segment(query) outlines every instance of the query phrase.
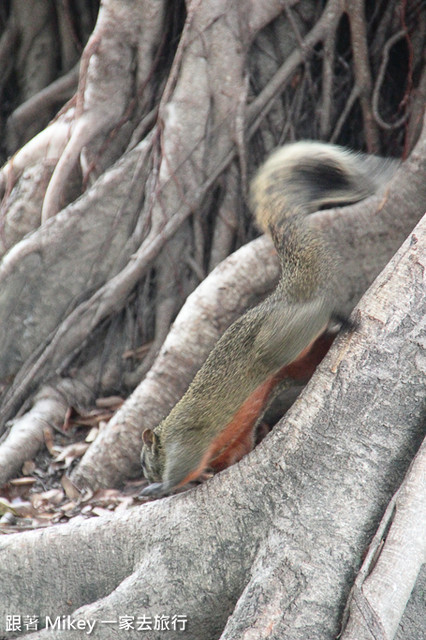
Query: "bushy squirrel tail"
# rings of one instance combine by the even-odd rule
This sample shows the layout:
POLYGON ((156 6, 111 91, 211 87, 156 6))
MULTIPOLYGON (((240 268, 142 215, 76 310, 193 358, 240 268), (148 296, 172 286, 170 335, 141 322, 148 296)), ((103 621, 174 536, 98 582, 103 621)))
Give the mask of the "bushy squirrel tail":
POLYGON ((286 220, 294 216, 308 214, 326 206, 354 203, 374 194, 382 184, 388 181, 395 169, 398 161, 353 152, 341 147, 319 142, 304 141, 284 146, 274 152, 262 166, 252 182, 250 196, 251 204, 257 223, 262 230, 276 235, 282 226, 286 232, 286 220))

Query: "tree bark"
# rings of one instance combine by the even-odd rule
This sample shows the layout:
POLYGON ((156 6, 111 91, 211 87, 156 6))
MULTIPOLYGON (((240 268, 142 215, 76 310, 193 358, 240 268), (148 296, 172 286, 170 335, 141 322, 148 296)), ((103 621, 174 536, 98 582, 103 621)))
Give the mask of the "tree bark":
MULTIPOLYGON (((423 470, 423 448, 409 468, 424 436, 424 318, 425 219, 412 230, 424 212, 426 189, 426 124, 412 153, 424 112, 426 19, 417 2, 355 3, 328 0, 320 6, 315 1, 237 0, 103 0, 95 27, 96 0, 39 0, 33 23, 28 2, 9 0, 0 10, 0 44, 3 152, 10 153, 43 127, 55 100, 71 89, 81 49, 77 91, 53 122, 8 160, 0 173, 0 344, 0 429, 12 429, 0 446, 0 482, 16 471, 23 457, 34 455, 46 421, 59 425, 68 408, 105 393, 128 394, 142 381, 70 476, 82 488, 112 487, 139 473, 141 430, 157 425, 184 391, 224 328, 274 287, 279 271, 271 241, 260 237, 219 262, 255 235, 245 202, 249 177, 273 147, 295 139, 329 139, 357 149, 380 147, 387 155, 408 157, 381 194, 355 206, 315 213, 311 222, 325 230, 342 268, 335 300, 348 314, 371 284, 355 311, 356 331, 340 336, 306 388, 286 416, 248 457, 193 490, 97 519, 75 518, 70 524, 1 538, 2 576, 0 582, 0 639, 15 635, 5 629, 6 616, 39 616, 40 629, 27 637, 76 638, 76 630, 41 630, 47 619, 70 615, 81 622, 97 621, 92 637, 118 637, 127 616, 151 618, 150 640, 167 637, 242 639, 334 640, 341 631, 358 638, 396 634, 397 640, 419 640, 423 631, 421 594, 425 574, 420 573, 398 630, 399 620, 422 559, 424 518, 419 478, 423 470), (164 631, 153 627, 166 617, 181 616, 188 629, 164 631), (36 107, 39 118, 24 127, 36 107)), ((140 637, 141 631, 129 629, 128 636, 140 637)))
POLYGON ((377 637, 377 632, 387 638, 393 638, 396 633, 411 593, 419 577, 420 571, 426 560, 426 538, 424 534, 426 523, 426 488, 425 483, 426 461, 426 438, 411 465, 403 484, 390 502, 352 589, 349 601, 350 609, 349 619, 341 640, 371 640, 377 637))

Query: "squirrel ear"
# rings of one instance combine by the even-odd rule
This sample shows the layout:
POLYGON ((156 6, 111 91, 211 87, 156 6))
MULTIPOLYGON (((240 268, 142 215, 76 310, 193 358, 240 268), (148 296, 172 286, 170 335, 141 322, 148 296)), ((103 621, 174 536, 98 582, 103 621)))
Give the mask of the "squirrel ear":
POLYGON ((144 444, 150 447, 154 445, 156 437, 154 431, 150 429, 145 429, 142 435, 142 439, 144 444))

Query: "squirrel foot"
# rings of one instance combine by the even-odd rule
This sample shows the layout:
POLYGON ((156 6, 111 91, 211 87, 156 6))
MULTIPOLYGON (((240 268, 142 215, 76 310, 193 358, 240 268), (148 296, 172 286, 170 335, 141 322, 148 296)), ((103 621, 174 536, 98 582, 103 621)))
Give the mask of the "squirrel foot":
POLYGON ((331 316, 331 320, 336 324, 337 331, 345 332, 356 331, 359 327, 359 322, 342 313, 334 311, 331 316))
POLYGON ((162 497, 167 494, 171 490, 167 483, 158 482, 156 483, 151 483, 146 487, 139 493, 139 497, 162 497))

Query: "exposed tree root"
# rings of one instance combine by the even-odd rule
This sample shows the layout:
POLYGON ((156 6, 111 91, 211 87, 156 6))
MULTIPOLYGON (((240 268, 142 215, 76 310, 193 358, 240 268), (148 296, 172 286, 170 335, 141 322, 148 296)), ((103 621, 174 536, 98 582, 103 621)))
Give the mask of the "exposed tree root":
POLYGON ((18 148, 17 140, 22 140, 28 128, 28 124, 36 121, 40 116, 46 118, 52 109, 63 104, 73 96, 77 88, 78 82, 78 73, 79 65, 75 65, 70 71, 60 78, 54 81, 49 85, 30 98, 18 107, 8 119, 8 127, 9 145, 13 148, 18 148))
MULTIPOLYGON (((325 138, 360 150, 382 148, 384 154, 407 159, 382 194, 356 206, 313 214, 312 223, 326 232, 342 270, 335 291, 337 305, 348 314, 373 282, 357 310, 357 330, 338 338, 286 418, 241 462, 192 491, 105 518, 86 521, 87 510, 72 525, 1 538, 0 638, 6 615, 73 615, 98 622, 92 637, 118 636, 119 628, 101 626, 101 620, 120 616, 180 614, 188 618, 187 640, 233 639, 332 640, 342 628, 341 613, 363 556, 387 504, 401 482, 422 438, 424 377, 422 353, 424 305, 424 221, 412 232, 426 201, 426 131, 412 154, 424 114, 426 17, 418 0, 378 2, 242 0, 103 0, 96 24, 97 0, 69 0, 65 2, 9 0, 0 7, 1 123, 3 157, 46 125, 52 102, 72 90, 72 71, 80 58, 78 90, 49 127, 14 154, 1 171, 0 357, 1 423, 15 422, 0 448, 0 483, 39 447, 45 422, 61 423, 69 402, 86 404, 88 392, 127 395, 146 372, 144 379, 91 446, 71 477, 80 488, 112 487, 140 473, 141 430, 157 425, 180 397, 219 336, 234 319, 273 289, 279 265, 270 241, 262 237, 238 249, 254 236, 245 190, 256 167, 275 146, 292 140, 325 138), (374 283, 376 277, 409 234, 409 239, 374 283), (36 107, 40 116, 24 126, 36 107), (146 354, 139 370, 137 357, 146 354)), ((417 483, 410 479, 396 498, 397 508, 378 561, 362 585, 357 580, 347 633, 363 611, 378 637, 395 631, 420 560, 422 511, 416 507, 417 483), (374 587, 384 564, 383 584, 396 584, 397 604, 389 614, 389 598, 374 587), (400 567, 402 556, 407 563, 406 575, 394 577, 391 564, 400 567), (398 530, 412 554, 394 544, 398 530), (412 529, 404 527, 412 509, 412 529)), ((396 640, 419 640, 418 603, 414 597, 406 638, 399 627, 396 640)), ((57 630, 33 635, 73 639, 77 632, 57 630)), ((146 637, 157 640, 168 635, 150 628, 146 637)))
POLYGON ((388 506, 352 589, 348 604, 349 608, 349 618, 341 640, 374 640, 378 637, 393 639, 422 566, 426 561, 426 538, 424 534, 426 526, 426 489, 425 485, 426 467, 426 439, 413 461, 401 487, 391 500, 388 506))
POLYGON ((90 396, 87 387, 70 380, 63 379, 58 381, 55 387, 51 386, 43 387, 35 397, 32 408, 22 416, 17 418, 11 426, 7 436, 0 444, 0 486, 5 483, 19 472, 24 462, 33 458, 44 443, 44 431, 46 427, 53 426, 62 427, 69 406, 75 404, 75 397, 80 402, 88 403, 90 396))

